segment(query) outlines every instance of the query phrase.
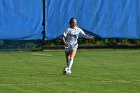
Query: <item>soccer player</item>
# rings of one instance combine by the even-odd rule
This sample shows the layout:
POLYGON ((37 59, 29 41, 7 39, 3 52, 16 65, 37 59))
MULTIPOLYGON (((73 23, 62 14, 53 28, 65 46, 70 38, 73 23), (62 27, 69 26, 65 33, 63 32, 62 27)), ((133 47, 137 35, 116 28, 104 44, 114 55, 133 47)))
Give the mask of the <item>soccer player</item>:
POLYGON ((93 39, 93 36, 89 36, 85 34, 83 30, 77 26, 77 20, 75 18, 71 18, 69 22, 70 26, 71 27, 67 28, 63 35, 63 41, 65 46, 65 50, 66 62, 68 67, 67 68, 71 75, 71 70, 73 63, 74 58, 76 54, 78 46, 78 42, 77 41, 79 34, 83 35, 85 38, 89 39, 93 39))

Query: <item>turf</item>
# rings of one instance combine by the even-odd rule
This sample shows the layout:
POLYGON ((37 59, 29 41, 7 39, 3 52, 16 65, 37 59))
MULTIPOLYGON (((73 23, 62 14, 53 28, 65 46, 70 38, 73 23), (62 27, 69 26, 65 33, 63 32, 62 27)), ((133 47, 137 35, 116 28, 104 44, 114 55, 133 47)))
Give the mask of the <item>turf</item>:
POLYGON ((122 50, 117 50, 109 49, 107 50, 78 50, 78 52, 75 58, 73 67, 73 71, 71 75, 66 76, 62 75, 62 71, 65 66, 66 66, 65 61, 64 51, 62 50, 57 51, 35 52, 0 52, 0 93, 140 93, 140 50, 128 50, 130 49, 122 50))

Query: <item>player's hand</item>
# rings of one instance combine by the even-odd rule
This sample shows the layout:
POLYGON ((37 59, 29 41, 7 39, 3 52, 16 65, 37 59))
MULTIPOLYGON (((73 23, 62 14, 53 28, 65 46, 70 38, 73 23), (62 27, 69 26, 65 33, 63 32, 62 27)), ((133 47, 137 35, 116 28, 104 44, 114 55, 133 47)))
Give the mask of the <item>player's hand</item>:
POLYGON ((71 46, 67 43, 64 44, 68 47, 71 46))
POLYGON ((93 39, 94 37, 95 36, 90 36, 89 39, 93 39))

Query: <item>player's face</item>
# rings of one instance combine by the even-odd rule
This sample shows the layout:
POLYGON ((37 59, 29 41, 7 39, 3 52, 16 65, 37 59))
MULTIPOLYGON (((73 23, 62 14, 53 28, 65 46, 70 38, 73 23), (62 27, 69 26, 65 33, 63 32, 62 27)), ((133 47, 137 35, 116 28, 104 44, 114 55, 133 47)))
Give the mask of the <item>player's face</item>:
POLYGON ((73 28, 77 26, 77 23, 75 22, 71 22, 70 24, 71 28, 73 28))

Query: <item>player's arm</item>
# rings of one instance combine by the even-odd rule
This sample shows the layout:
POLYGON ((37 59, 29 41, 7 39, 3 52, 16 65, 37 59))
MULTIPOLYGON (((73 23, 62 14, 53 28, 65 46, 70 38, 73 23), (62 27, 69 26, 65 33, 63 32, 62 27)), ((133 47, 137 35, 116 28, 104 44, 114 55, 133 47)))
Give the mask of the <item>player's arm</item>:
POLYGON ((67 29, 64 33, 62 37, 62 42, 63 40, 64 45, 69 46, 66 41, 65 39, 69 30, 67 29))
POLYGON ((66 41, 64 36, 63 35, 62 40, 64 44, 64 45, 68 46, 67 42, 66 41))
POLYGON ((93 36, 89 36, 85 34, 83 34, 84 37, 88 39, 93 39, 95 37, 93 36))
POLYGON ((90 36, 86 35, 82 29, 79 30, 81 30, 80 34, 81 33, 83 37, 89 39, 93 39, 94 37, 95 36, 90 36))

